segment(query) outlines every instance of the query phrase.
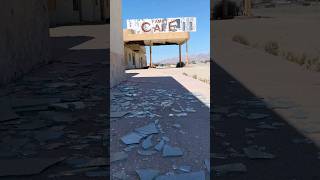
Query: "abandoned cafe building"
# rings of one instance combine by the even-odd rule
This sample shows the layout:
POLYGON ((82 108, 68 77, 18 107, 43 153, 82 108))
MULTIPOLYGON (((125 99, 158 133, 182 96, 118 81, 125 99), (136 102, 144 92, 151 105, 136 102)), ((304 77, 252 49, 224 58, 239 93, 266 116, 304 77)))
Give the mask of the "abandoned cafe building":
POLYGON ((152 60, 152 46, 173 45, 178 45, 179 49, 177 52, 179 52, 179 60, 176 61, 182 62, 181 47, 184 44, 186 44, 186 58, 185 63, 188 64, 188 47, 187 43, 190 38, 189 31, 195 31, 195 18, 191 17, 185 18, 168 18, 146 19, 139 19, 127 20, 127 29, 123 29, 124 54, 125 62, 127 69, 138 68, 143 68, 147 66, 146 51, 147 46, 149 50, 149 67, 153 67, 152 60))

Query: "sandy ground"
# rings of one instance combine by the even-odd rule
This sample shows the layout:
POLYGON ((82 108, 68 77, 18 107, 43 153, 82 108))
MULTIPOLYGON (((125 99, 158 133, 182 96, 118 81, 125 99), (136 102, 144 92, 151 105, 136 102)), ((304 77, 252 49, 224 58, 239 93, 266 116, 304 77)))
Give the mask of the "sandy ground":
POLYGON ((282 43, 284 47, 301 51, 307 51, 314 54, 319 53, 319 45, 320 39, 316 37, 320 27, 316 21, 320 15, 311 10, 310 14, 306 11, 310 8, 316 9, 320 7, 316 7, 300 7, 297 9, 305 13, 293 14, 296 8, 284 10, 280 7, 277 14, 273 12, 277 9, 270 9, 270 13, 265 9, 256 10, 256 13, 263 12, 262 14, 275 17, 272 19, 246 19, 242 20, 238 19, 213 22, 212 27, 215 33, 211 40, 214 43, 213 50, 216 61, 234 76, 238 78, 254 92, 262 96, 271 98, 280 97, 287 98, 302 107, 304 114, 308 114, 308 119, 303 121, 292 117, 293 112, 289 112, 285 110, 277 110, 286 116, 288 121, 305 134, 312 138, 319 146, 320 142, 319 136, 320 126, 318 120, 319 114, 317 113, 318 101, 318 88, 320 73, 312 72, 307 71, 295 64, 287 61, 283 58, 270 55, 259 49, 242 45, 231 41, 233 34, 244 34, 250 39, 255 39, 257 42, 275 39, 282 43), (288 12, 280 16, 279 11, 288 12), (306 32, 304 36, 299 36, 302 32, 306 32), (295 88, 298 84, 300 88, 295 88), (304 17, 313 17, 309 19, 304 17))
POLYGON ((219 154, 214 161, 214 165, 240 162, 248 166, 247 170, 241 174, 226 176, 217 176, 217 179, 318 179, 320 173, 316 170, 319 165, 320 129, 319 113, 320 105, 319 87, 320 73, 305 70, 300 66, 285 59, 268 54, 260 49, 266 41, 276 40, 284 50, 300 53, 305 52, 311 56, 318 56, 320 39, 318 38, 319 27, 319 14, 315 13, 320 7, 300 7, 284 8, 254 10, 255 15, 265 15, 273 18, 247 19, 237 19, 217 21, 212 22, 213 35, 211 41, 213 45, 211 53, 217 65, 211 71, 215 79, 211 80, 215 83, 213 91, 216 98, 213 103, 216 110, 214 123, 215 127, 215 135, 214 152, 219 154), (229 153, 222 155, 232 147, 238 152, 244 152, 243 148, 251 145, 263 146, 264 151, 274 154, 277 158, 265 161, 243 157, 232 157, 229 153), (232 41, 232 35, 239 34, 247 38, 253 44, 258 42, 258 48, 243 45, 232 41), (250 113, 259 113, 266 114, 269 118, 250 120, 250 113), (279 122, 284 123, 282 127, 273 127, 279 122), (305 167, 304 162, 314 162, 305 167), (252 128, 256 135, 250 135, 252 128), (272 124, 266 126, 261 124, 272 124), (297 11, 301 13, 293 13, 297 11))
POLYGON ((160 174, 181 174, 182 172, 174 168, 174 165, 178 167, 183 165, 192 167, 191 172, 204 171, 208 180, 209 175, 204 164, 204 160, 209 160, 210 156, 210 135, 209 108, 210 100, 209 85, 182 74, 171 69, 145 69, 141 70, 131 70, 127 71, 132 77, 111 90, 111 116, 117 112, 129 112, 129 114, 118 118, 112 118, 110 124, 110 145, 111 160, 117 152, 123 151, 129 156, 123 160, 112 162, 110 167, 111 171, 111 178, 116 179, 120 177, 124 177, 128 179, 139 179, 135 171, 141 169, 153 169, 159 171, 160 174), (180 148, 184 152, 182 157, 162 157, 161 151, 149 156, 145 156, 137 153, 142 150, 141 143, 136 145, 130 150, 125 149, 130 146, 124 144, 120 139, 129 132, 133 132, 135 128, 141 127, 150 123, 156 123, 158 128, 164 131, 153 135, 152 140, 153 145, 148 150, 155 150, 154 147, 164 136, 170 138, 166 144, 180 148), (187 112, 188 108, 194 109, 194 112, 187 112), (188 113, 182 116, 177 115, 182 113, 188 113))
POLYGON ((210 63, 205 63, 207 64, 202 63, 200 64, 190 64, 186 67, 181 69, 182 73, 186 73, 188 76, 193 77, 195 74, 197 77, 197 79, 209 80, 210 82, 210 63))
POLYGON ((230 20, 216 21, 213 23, 214 37, 216 39, 213 46, 218 47, 222 37, 224 39, 232 39, 233 35, 238 34, 243 36, 249 40, 250 44, 263 49, 265 43, 269 41, 274 41, 278 42, 282 50, 295 52, 300 54, 305 53, 311 57, 320 56, 319 36, 320 28, 320 24, 318 23, 320 20, 320 4, 319 6, 309 7, 304 7, 300 6, 272 8, 257 9, 253 11, 254 15, 266 16, 271 18, 249 19, 234 19, 230 20))

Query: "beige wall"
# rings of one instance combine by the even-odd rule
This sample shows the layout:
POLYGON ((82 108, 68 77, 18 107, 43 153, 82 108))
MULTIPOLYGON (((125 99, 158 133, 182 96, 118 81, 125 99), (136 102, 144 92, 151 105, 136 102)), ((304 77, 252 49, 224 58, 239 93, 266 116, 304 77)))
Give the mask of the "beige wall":
POLYGON ((48 12, 47 1, 39 0, 1 0, 0 13, 0 21, 2 22, 0 26, 0 86, 10 81, 18 78, 29 71, 34 67, 39 64, 48 62, 50 58, 49 36, 48 23, 48 12))
POLYGON ((126 78, 125 71, 126 68, 124 60, 124 51, 122 23, 122 1, 120 0, 110 0, 110 86, 112 87, 117 84, 119 83, 126 78))

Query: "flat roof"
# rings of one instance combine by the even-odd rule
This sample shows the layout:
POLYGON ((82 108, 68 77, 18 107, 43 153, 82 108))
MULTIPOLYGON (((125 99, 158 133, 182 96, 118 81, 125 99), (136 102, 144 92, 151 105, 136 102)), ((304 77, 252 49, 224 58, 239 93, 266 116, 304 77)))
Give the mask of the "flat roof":
POLYGON ((134 34, 132 30, 127 29, 123 29, 123 37, 124 43, 129 44, 137 44, 145 46, 149 46, 170 45, 179 45, 184 44, 188 39, 189 41, 190 37, 189 32, 168 32, 164 33, 148 34, 134 34))

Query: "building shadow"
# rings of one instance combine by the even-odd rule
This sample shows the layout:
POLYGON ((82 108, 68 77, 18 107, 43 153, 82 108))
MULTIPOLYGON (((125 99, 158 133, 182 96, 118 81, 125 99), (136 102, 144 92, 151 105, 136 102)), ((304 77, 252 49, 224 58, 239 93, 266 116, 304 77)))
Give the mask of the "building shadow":
POLYGON ((247 167, 247 171, 242 173, 232 173, 221 175, 215 173, 214 177, 218 180, 220 179, 225 180, 229 179, 236 180, 245 180, 257 179, 261 180, 280 179, 284 180, 287 179, 320 179, 320 174, 319 170, 320 164, 318 157, 319 148, 308 139, 295 128, 287 123, 287 120, 282 117, 273 110, 267 107, 262 98, 256 96, 235 78, 231 75, 218 64, 212 62, 211 69, 214 84, 212 87, 212 99, 213 99, 211 115, 211 128, 214 129, 211 133, 211 150, 214 154, 211 158, 211 164, 215 166, 232 163, 242 163, 247 167), (267 152, 273 154, 276 158, 268 159, 249 159, 244 153, 243 148, 255 145, 267 152), (265 117, 258 118, 257 113, 265 117))
POLYGON ((91 40, 95 37, 85 36, 64 36, 60 37, 50 37, 51 52, 51 56, 52 60, 55 60, 62 56, 67 54, 69 53, 69 49, 73 47, 83 43, 87 41, 91 40))
MULTIPOLYGON (((206 172, 206 176, 209 177, 209 173, 203 165, 205 159, 209 160, 210 156, 210 111, 208 106, 198 99, 198 95, 192 93, 171 76, 157 76, 153 77, 145 76, 133 76, 140 73, 127 73, 131 77, 113 88, 114 92, 120 92, 125 87, 134 87, 139 91, 135 92, 139 95, 133 98, 131 105, 147 103, 147 105, 141 106, 133 111, 145 111, 144 109, 152 108, 151 112, 162 116, 153 118, 158 120, 162 127, 167 127, 164 129, 164 134, 159 133, 159 137, 166 136, 170 138, 170 143, 185 150, 187 153, 183 156, 176 159, 174 163, 182 163, 191 165, 193 169, 202 170, 206 172), (179 113, 172 110, 173 109, 180 109, 180 105, 188 115, 181 117, 169 117, 169 114, 175 114, 179 113), (179 123, 181 126, 180 130, 186 132, 185 134, 181 134, 178 130, 170 128, 176 123, 179 123), (173 102, 170 106, 164 108, 159 104, 173 102), (188 112, 186 107, 190 107, 194 108, 195 112, 188 112), (194 163, 197 161, 202 162, 202 163, 194 163), (154 105, 148 105, 149 102, 154 105), (151 99, 156 96, 156 99, 151 99)), ((171 162, 161 156, 155 155, 151 158, 158 163, 154 164, 149 162, 139 161, 135 159, 143 159, 143 156, 136 157, 128 158, 125 163, 121 164, 117 163, 111 164, 111 174, 115 169, 124 168, 128 171, 134 170, 133 164, 138 162, 142 163, 137 166, 146 167, 159 170, 164 172, 172 168, 173 162, 171 162)), ((117 134, 111 134, 112 142, 118 142, 121 137, 126 133, 133 131, 135 126, 136 127, 142 126, 153 120, 147 118, 131 117, 127 117, 120 120, 111 122, 111 128, 116 130, 117 134)), ((117 152, 121 146, 118 146, 118 143, 112 143, 110 147, 111 152, 117 152)), ((122 100, 118 96, 114 101, 116 108, 117 104, 116 102, 122 100)), ((138 179, 138 176, 133 176, 128 179, 138 179)), ((130 107, 127 111, 131 111, 130 107)))

